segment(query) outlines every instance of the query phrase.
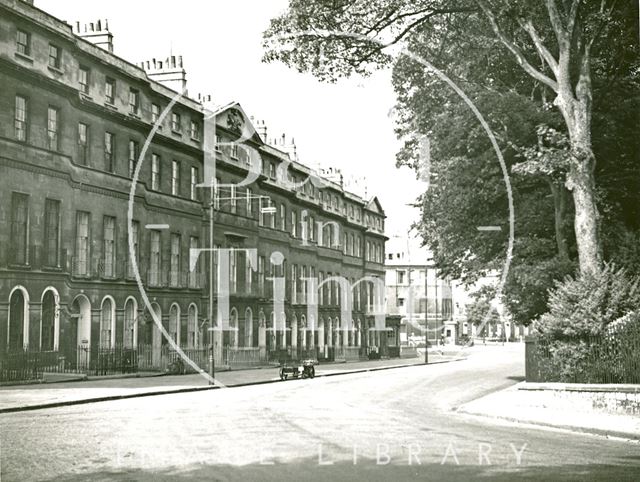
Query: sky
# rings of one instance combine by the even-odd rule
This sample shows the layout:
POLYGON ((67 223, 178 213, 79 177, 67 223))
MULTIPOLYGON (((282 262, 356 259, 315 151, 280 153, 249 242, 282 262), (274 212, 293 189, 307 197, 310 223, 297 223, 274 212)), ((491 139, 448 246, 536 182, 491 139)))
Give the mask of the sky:
POLYGON ((270 19, 283 12, 287 6, 287 0, 136 0, 87 1, 83 0, 34 0, 37 7, 71 24, 108 19, 110 30, 114 36, 114 54, 134 63, 155 58, 163 61, 169 54, 182 55, 187 76, 189 96, 196 99, 198 93, 210 94, 216 104, 224 104, 232 100, 239 101, 246 113, 266 122, 269 138, 284 134, 295 139, 300 162, 312 167, 339 167, 345 176, 366 176, 369 196, 378 195, 387 216, 386 231, 388 236, 403 235, 418 218, 420 211, 409 206, 424 189, 411 169, 395 167, 395 155, 401 144, 396 138, 389 113, 395 102, 390 70, 381 71, 366 79, 358 78, 341 80, 336 84, 322 83, 310 75, 302 74, 279 63, 267 64, 262 62, 262 32, 268 27, 270 19))

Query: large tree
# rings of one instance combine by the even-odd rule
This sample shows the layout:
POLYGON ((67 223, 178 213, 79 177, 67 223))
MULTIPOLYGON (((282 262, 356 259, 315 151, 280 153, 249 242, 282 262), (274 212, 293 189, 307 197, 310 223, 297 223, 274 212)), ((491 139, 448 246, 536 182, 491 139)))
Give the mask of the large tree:
POLYGON ((599 220, 594 173, 595 159, 592 142, 592 108, 593 102, 592 65, 608 62, 616 32, 629 27, 628 18, 637 18, 636 3, 630 0, 615 1, 555 0, 536 1, 516 0, 291 0, 287 12, 273 20, 266 34, 266 61, 279 60, 302 71, 310 72, 326 81, 355 73, 366 74, 373 69, 391 64, 395 60, 389 49, 410 39, 412 35, 429 29, 434 44, 456 43, 456 37, 466 36, 465 23, 484 25, 481 32, 516 61, 520 70, 553 96, 553 104, 561 113, 570 145, 570 153, 565 186, 571 190, 575 208, 574 227, 580 268, 583 273, 597 272, 601 265, 601 244, 599 238, 599 220))

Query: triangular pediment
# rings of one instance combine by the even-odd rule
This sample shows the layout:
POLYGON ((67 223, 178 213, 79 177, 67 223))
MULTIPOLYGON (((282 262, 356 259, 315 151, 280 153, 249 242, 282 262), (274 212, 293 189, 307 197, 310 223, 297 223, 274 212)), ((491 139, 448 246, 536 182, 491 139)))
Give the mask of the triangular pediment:
POLYGON ((216 125, 234 133, 238 136, 236 139, 240 139, 244 141, 251 140, 263 146, 264 142, 258 133, 250 118, 238 102, 234 101, 211 110, 205 109, 205 120, 215 117, 216 121, 216 125))
POLYGON ((379 213, 377 214, 383 215, 385 214, 380 202, 379 201, 377 197, 372 197, 367 204, 366 209, 372 212, 379 213))

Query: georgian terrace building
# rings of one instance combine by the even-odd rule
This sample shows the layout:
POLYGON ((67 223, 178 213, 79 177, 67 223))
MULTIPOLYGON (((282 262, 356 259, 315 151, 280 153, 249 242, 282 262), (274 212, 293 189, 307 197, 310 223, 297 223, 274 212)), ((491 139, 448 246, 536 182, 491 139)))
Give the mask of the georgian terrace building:
MULTIPOLYGON (((88 366, 98 350, 122 348, 136 351, 140 367, 161 368, 166 364, 167 342, 153 322, 152 309, 176 343, 195 354, 209 342, 209 255, 202 255, 193 271, 189 267, 190 250, 204 247, 237 248, 229 267, 230 300, 229 325, 233 328, 215 340, 217 362, 228 360, 228 353, 244 351, 263 360, 273 349, 317 349, 319 356, 365 356, 370 346, 379 344, 379 333, 373 329, 374 291, 370 282, 355 283, 368 275, 384 280, 384 211, 375 197, 368 200, 347 191, 341 182, 326 180, 320 188, 304 179, 318 174, 297 161, 293 144, 282 137, 268 141, 264 123, 253 123, 237 102, 216 108, 216 176, 220 186, 229 186, 244 178, 250 166, 243 145, 234 144, 239 123, 253 134, 243 143, 259 152, 261 174, 251 185, 217 190, 217 198, 211 204, 208 190, 199 187, 204 177, 204 109, 202 103, 183 95, 165 112, 187 81, 180 57, 134 65, 113 54, 113 37, 105 21, 73 27, 24 1, 0 0, 0 311, 0 346, 5 353, 24 350, 56 353, 68 367, 88 366), (320 280, 339 275, 353 282, 353 330, 341 323, 339 303, 343 295, 334 283, 323 286, 318 296, 318 320, 306 320, 306 277, 320 280), (135 189, 131 235, 138 271, 151 305, 144 304, 129 255, 127 209, 135 169, 140 171, 135 189), (275 327, 270 275, 285 277, 284 330, 275 327), (257 266, 248 266, 244 250, 257 249, 257 266), (285 257, 281 266, 271 266, 271 254, 277 251, 285 257), (209 208, 213 205, 214 239, 209 239, 209 208), (158 129, 143 154, 145 142, 157 122, 158 129)), ((220 276, 214 259, 214 288, 220 276)))

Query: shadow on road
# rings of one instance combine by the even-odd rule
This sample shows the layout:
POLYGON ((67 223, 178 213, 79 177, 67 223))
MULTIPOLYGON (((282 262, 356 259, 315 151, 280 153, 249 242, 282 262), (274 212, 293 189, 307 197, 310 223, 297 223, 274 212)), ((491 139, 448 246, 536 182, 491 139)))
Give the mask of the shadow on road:
POLYGON ((280 463, 276 462, 272 465, 253 464, 241 466, 200 464, 192 467, 183 467, 164 470, 138 469, 84 473, 76 475, 66 474, 64 479, 68 481, 103 480, 143 480, 166 481, 183 480, 187 481, 204 480, 261 480, 265 481, 300 480, 367 481, 412 480, 432 480, 465 481, 480 479, 509 482, 515 479, 522 480, 552 480, 556 481, 569 480, 636 480, 640 471, 640 465, 637 461, 638 457, 624 457, 615 464, 590 464, 555 466, 547 467, 543 466, 509 465, 502 466, 456 465, 452 458, 446 463, 402 465, 392 463, 385 465, 377 465, 375 459, 367 459, 363 457, 354 465, 350 462, 336 462, 332 465, 319 466, 317 458, 308 458, 289 463, 280 463))

